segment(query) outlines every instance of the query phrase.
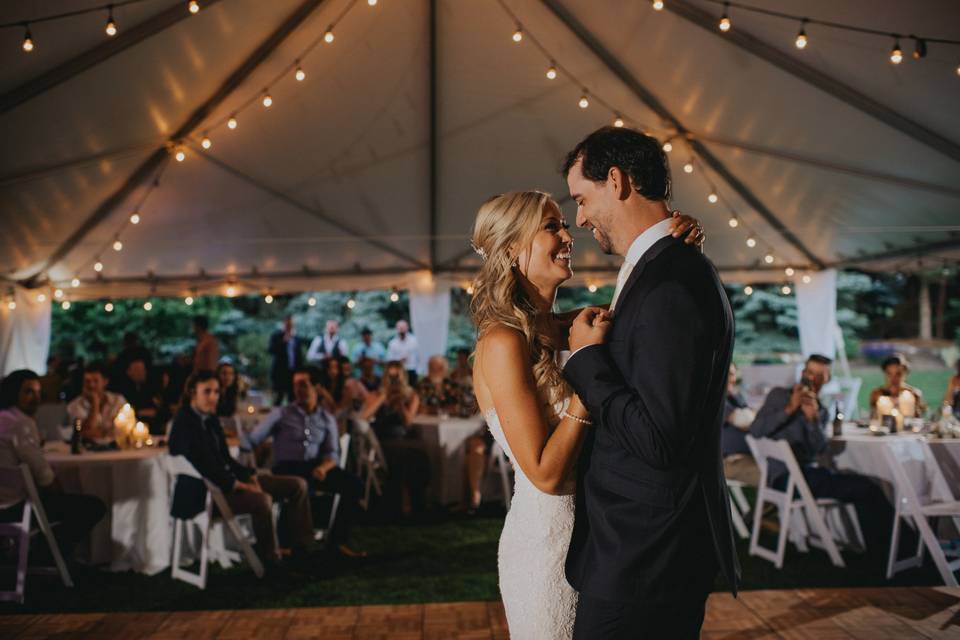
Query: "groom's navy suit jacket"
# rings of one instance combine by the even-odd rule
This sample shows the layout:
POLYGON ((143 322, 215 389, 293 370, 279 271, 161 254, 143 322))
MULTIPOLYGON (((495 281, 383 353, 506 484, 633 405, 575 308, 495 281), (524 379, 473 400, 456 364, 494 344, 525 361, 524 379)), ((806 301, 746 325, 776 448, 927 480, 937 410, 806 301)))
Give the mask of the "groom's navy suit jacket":
POLYGON ((669 236, 656 242, 633 269, 618 298, 606 344, 587 347, 576 352, 565 365, 564 374, 592 414, 594 425, 579 466, 575 525, 566 564, 567 580, 577 591, 610 601, 646 603, 675 602, 709 591, 719 567, 736 593, 740 570, 735 549, 720 449, 725 392, 733 342, 733 318, 729 303, 713 264, 697 249, 669 236))

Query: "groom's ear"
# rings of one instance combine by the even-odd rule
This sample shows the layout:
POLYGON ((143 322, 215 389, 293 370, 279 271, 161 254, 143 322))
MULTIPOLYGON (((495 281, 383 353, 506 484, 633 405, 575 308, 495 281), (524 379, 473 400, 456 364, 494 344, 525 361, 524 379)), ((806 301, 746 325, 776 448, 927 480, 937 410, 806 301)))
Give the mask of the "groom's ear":
POLYGON ((609 169, 607 181, 610 186, 614 189, 617 199, 622 201, 627 199, 630 196, 631 188, 629 176, 618 167, 613 166, 609 169))

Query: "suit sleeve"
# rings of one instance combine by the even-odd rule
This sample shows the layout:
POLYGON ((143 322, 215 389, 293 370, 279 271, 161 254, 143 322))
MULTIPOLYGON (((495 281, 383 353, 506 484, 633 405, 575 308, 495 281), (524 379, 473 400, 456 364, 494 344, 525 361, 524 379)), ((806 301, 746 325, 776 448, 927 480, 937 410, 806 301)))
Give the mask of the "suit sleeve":
POLYGON ((678 282, 664 282, 650 292, 634 322, 634 330, 656 337, 656 343, 635 339, 630 361, 637 363, 628 378, 619 370, 610 354, 611 345, 596 345, 578 351, 566 364, 564 374, 589 409, 599 429, 608 431, 622 447, 655 468, 667 468, 688 456, 701 422, 699 418, 705 398, 699 393, 694 379, 698 376, 697 368, 710 366, 710 362, 704 363, 705 331, 697 304, 692 292, 678 282))
POLYGON ((756 438, 770 437, 783 429, 787 424, 793 420, 793 415, 787 415, 784 410, 788 401, 781 389, 775 389, 770 392, 750 428, 750 433, 756 438))

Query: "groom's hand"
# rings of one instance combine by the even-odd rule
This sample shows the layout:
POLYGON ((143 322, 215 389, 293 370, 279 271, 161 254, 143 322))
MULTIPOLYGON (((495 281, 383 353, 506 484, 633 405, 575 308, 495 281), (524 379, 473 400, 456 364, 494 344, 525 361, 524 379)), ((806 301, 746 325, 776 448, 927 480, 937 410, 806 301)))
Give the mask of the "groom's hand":
POLYGON ((602 344, 612 324, 607 311, 598 307, 587 307, 572 322, 569 332, 569 347, 571 351, 575 351, 583 347, 596 344, 602 344))

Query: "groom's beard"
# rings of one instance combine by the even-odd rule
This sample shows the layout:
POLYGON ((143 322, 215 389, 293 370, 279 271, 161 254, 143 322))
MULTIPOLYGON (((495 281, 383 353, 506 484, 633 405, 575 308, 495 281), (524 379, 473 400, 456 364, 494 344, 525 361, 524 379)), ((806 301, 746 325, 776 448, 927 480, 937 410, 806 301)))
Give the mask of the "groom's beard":
POLYGON ((610 238, 605 232, 598 227, 594 227, 592 234, 594 238, 597 242, 602 252, 611 256, 614 252, 610 238))

